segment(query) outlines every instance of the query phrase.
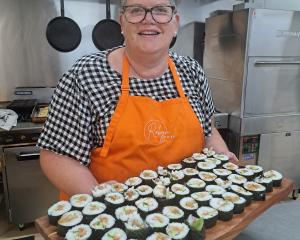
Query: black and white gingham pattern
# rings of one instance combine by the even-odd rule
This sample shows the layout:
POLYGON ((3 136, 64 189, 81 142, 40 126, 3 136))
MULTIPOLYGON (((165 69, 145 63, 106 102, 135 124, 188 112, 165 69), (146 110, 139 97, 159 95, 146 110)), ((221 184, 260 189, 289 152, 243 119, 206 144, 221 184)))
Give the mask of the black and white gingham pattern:
MULTIPOLYGON (((37 145, 42 148, 51 150, 60 154, 68 156, 78 160, 85 165, 90 164, 90 153, 92 149, 103 144, 106 131, 117 103, 121 92, 121 75, 109 67, 106 56, 110 50, 106 50, 93 55, 86 56, 77 61, 71 70, 65 74, 59 82, 52 99, 49 114, 39 139, 37 145)), ((184 91, 192 107, 203 127, 206 136, 211 135, 211 119, 214 109, 211 96, 210 89, 201 67, 196 61, 188 57, 179 56, 174 53, 170 52, 171 59, 173 59, 178 71, 184 91)), ((130 78, 130 95, 141 96, 147 96, 159 101, 179 97, 176 88, 170 69, 160 77, 150 80, 130 78)))

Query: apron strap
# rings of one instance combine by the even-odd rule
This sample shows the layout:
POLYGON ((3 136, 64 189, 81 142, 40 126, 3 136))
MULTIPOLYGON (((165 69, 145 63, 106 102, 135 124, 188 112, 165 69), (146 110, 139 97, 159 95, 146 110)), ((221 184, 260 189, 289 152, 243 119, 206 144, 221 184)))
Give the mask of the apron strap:
POLYGON ((179 76, 177 72, 176 67, 173 61, 169 56, 168 59, 168 64, 172 73, 178 93, 181 98, 185 98, 185 94, 182 87, 181 82, 179 78, 179 76))

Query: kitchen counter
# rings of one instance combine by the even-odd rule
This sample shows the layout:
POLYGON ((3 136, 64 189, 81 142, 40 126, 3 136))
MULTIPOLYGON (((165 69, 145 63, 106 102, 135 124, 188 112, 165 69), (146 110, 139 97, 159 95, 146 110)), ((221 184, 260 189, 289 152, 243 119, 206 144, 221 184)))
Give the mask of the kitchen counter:
MULTIPOLYGON (((233 219, 227 222, 218 220, 217 224, 213 227, 205 231, 206 236, 205 239, 208 240, 229 240, 235 237, 244 229, 257 217, 273 205, 285 199, 293 189, 293 182, 290 180, 285 178, 282 182, 282 186, 278 188, 274 188, 272 192, 266 194, 266 201, 252 201, 251 205, 245 208, 243 214, 234 215, 233 219)), ((56 234, 56 227, 49 225, 47 216, 46 216, 36 219, 35 224, 36 228, 46 240, 61 240, 64 239, 56 234)))

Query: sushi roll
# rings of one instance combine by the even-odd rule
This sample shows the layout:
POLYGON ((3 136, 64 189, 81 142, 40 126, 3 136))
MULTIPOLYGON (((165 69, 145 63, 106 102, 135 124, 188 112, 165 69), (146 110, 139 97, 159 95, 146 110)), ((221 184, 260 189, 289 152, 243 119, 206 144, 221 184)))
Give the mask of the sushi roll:
POLYGON ((200 178, 201 179, 207 183, 205 184, 213 184, 215 179, 218 178, 216 177, 218 176, 213 173, 209 172, 205 172, 201 171, 198 175, 200 178))
POLYGON ((92 235, 91 239, 100 239, 107 231, 115 226, 116 221, 114 217, 108 214, 107 214, 104 213, 99 215, 92 220, 89 225, 92 230, 92 235))
POLYGON ((67 234, 66 232, 65 240, 86 240, 91 238, 92 232, 91 227, 90 229, 89 225, 84 224, 80 224, 80 225, 75 226, 68 230, 67 234))
POLYGON ((142 184, 148 185, 154 187, 153 179, 157 178, 158 177, 158 173, 152 170, 145 170, 140 173, 140 177, 142 180, 142 184))
POLYGON ((283 178, 282 174, 275 170, 270 170, 266 172, 262 175, 265 177, 270 178, 273 180, 273 187, 280 187, 282 183, 282 178, 283 178))
POLYGON ((182 166, 185 168, 195 168, 197 164, 197 162, 194 158, 190 157, 189 158, 185 158, 182 162, 182 166))
POLYGON ((226 190, 222 187, 215 185, 207 185, 205 188, 206 191, 210 193, 213 197, 221 197, 224 192, 226 192, 226 190))
POLYGON ((272 192, 273 190, 273 180, 270 178, 265 177, 261 176, 257 177, 253 180, 257 183, 259 183, 266 187, 266 193, 272 192))
POLYGON ((246 165, 245 168, 248 169, 252 170, 254 173, 255 177, 262 175, 263 171, 263 168, 261 166, 255 165, 246 165))
POLYGON ((182 183, 184 182, 184 178, 185 176, 182 170, 174 170, 176 171, 172 171, 169 176, 171 181, 171 184, 176 183, 182 183))
POLYGON ((185 218, 187 218, 190 214, 194 214, 195 212, 198 208, 199 207, 197 202, 194 198, 190 197, 185 197, 181 199, 179 203, 180 207, 183 209, 185 214, 185 218))
POLYGON ((125 182, 125 184, 129 187, 136 187, 140 185, 141 185, 142 181, 143 180, 139 177, 130 177, 132 178, 128 178, 125 182))
POLYGON ((155 213, 148 215, 146 218, 146 223, 150 228, 150 232, 152 233, 157 232, 161 232, 165 233, 165 229, 166 227, 169 223, 169 218, 164 215, 160 213, 155 213))
POLYGON ((218 159, 214 158, 208 158, 204 160, 205 162, 210 163, 211 163, 215 164, 217 168, 221 168, 222 164, 222 161, 218 159))
POLYGON ((239 166, 233 163, 229 162, 226 163, 222 165, 224 166, 221 166, 225 169, 232 171, 234 171, 239 168, 239 166))
POLYGON ((170 219, 170 222, 180 222, 184 221, 184 214, 183 210, 176 206, 165 206, 162 211, 163 215, 164 215, 170 219))
POLYGON ((255 176, 253 171, 251 169, 243 168, 238 168, 240 169, 236 169, 235 172, 240 175, 246 178, 248 180, 246 181, 251 181, 253 180, 255 176))
POLYGON ((213 171, 214 168, 216 168, 216 164, 209 162, 198 162, 197 167, 199 170, 200 171, 205 171, 209 172, 213 171))
POLYGON ((139 198, 139 194, 137 190, 135 189, 133 188, 135 187, 132 187, 130 188, 126 191, 123 193, 125 200, 126 204, 134 204, 135 201, 139 198))
POLYGON ((125 184, 121 183, 116 182, 118 183, 115 183, 111 184, 111 191, 114 192, 122 193, 126 191, 128 188, 129 187, 125 184))
POLYGON ((149 197, 145 197, 147 198, 142 198, 136 201, 135 203, 137 207, 140 211, 140 213, 143 218, 149 214, 153 213, 157 208, 158 210, 158 201, 157 203, 156 199, 149 197))
POLYGON ((233 185, 235 184, 231 185, 230 190, 235 193, 244 198, 245 198, 246 202, 246 206, 247 206, 251 203, 253 196, 253 194, 249 191, 246 190, 242 187, 238 185, 233 185))
POLYGON ((151 196, 153 191, 152 187, 151 187, 147 185, 140 185, 140 186, 136 188, 136 189, 141 197, 149 197, 151 196))
POLYGON ((105 194, 109 193, 110 191, 111 193, 111 185, 106 183, 101 183, 103 184, 96 185, 92 190, 92 195, 95 201, 100 201, 100 202, 104 201, 105 194))
POLYGON ((219 219, 224 221, 228 221, 228 220, 232 219, 233 215, 234 204, 232 202, 224 200, 225 199, 219 198, 212 198, 209 203, 210 207, 214 208, 214 209, 218 210, 219 214, 219 219))
POLYGON ((179 201, 184 197, 185 197, 190 194, 190 190, 185 186, 181 184, 176 184, 178 183, 171 185, 171 190, 176 196, 176 200, 179 201))
POLYGON ((191 179, 187 181, 186 185, 190 190, 191 193, 202 191, 205 189, 206 183, 202 180, 198 178, 191 178, 191 179))
POLYGON ((72 206, 68 201, 59 201, 51 206, 48 210, 48 214, 49 224, 56 226, 59 219, 62 215, 71 210, 72 206))
POLYGON ((160 185, 169 186, 171 183, 171 181, 169 177, 165 177, 161 176, 160 177, 153 179, 153 183, 156 185, 160 185))
POLYGON ((158 175, 160 176, 167 177, 169 174, 168 170, 161 166, 158 166, 157 171, 158 175))
POLYGON ((228 189, 232 184, 233 183, 229 180, 228 179, 226 180, 220 179, 222 178, 217 178, 217 180, 216 178, 214 182, 217 184, 215 185, 217 185, 224 188, 224 189, 228 189))
POLYGON ((102 236, 101 240, 116 240, 114 239, 121 240, 125 240, 127 239, 127 235, 126 234, 122 229, 118 228, 112 228, 112 229, 105 233, 103 237, 102 236))
POLYGON ((167 235, 163 233, 159 232, 156 232, 152 234, 145 239, 148 240, 172 240, 171 237, 170 237, 167 235))
POLYGON ((217 153, 212 149, 214 148, 205 148, 201 151, 208 157, 213 157, 214 153, 215 154, 217 153))
POLYGON ((139 215, 135 215, 128 219, 128 220, 125 224, 126 233, 128 238, 140 239, 144 239, 148 234, 149 230, 149 228, 145 222, 139 215))
POLYGON ((128 205, 127 206, 123 206, 116 209, 115 214, 116 218, 121 221, 123 222, 127 222, 131 217, 136 215, 138 214, 138 210, 137 207, 128 205))
POLYGON ((213 157, 220 160, 224 163, 228 162, 229 161, 229 157, 227 155, 223 154, 214 154, 213 157))
POLYGON ((216 223, 218 219, 218 211, 215 209, 211 207, 205 206, 201 206, 203 207, 198 208, 196 212, 198 216, 204 219, 204 225, 206 229, 208 229, 214 226, 216 223))
POLYGON ((153 190, 153 194, 155 198, 158 202, 159 204, 159 208, 163 208, 165 206, 175 204, 175 200, 176 196, 174 193, 164 186, 162 185, 156 185, 156 186, 153 190))
POLYGON ((194 217, 193 215, 189 215, 187 219, 187 223, 190 229, 189 239, 194 240, 202 240, 205 238, 204 229, 204 219, 200 217, 194 217))
POLYGON ((233 183, 234 184, 242 186, 243 184, 247 182, 247 179, 243 176, 236 174, 230 174, 227 179, 233 183))
POLYGON ((197 177, 199 172, 199 171, 193 168, 185 168, 184 167, 183 172, 185 176, 185 181, 187 181, 192 178, 195 177, 197 177))
POLYGON ((249 182, 244 183, 244 188, 249 191, 253 193, 253 199, 257 201, 260 201, 265 200, 266 187, 261 184, 251 181, 249 182))
POLYGON ((93 197, 91 195, 87 194, 76 194, 74 195, 70 198, 70 202, 72 206, 75 210, 81 210, 89 203, 93 201, 93 197))
POLYGON ((201 206, 208 206, 209 204, 210 199, 212 199, 212 195, 208 192, 207 191, 204 191, 200 192, 196 192, 191 194, 191 197, 197 201, 200 207, 201 206))
POLYGON ((81 223, 83 219, 83 216, 81 212, 77 210, 73 210, 73 211, 66 212, 66 213, 62 215, 60 219, 58 221, 57 227, 57 231, 58 235, 64 237, 69 229, 81 223))
POLYGON ((167 167, 167 168, 169 171, 180 170, 182 169, 182 164, 178 163, 173 163, 175 164, 169 164, 167 167))
POLYGON ((243 212, 245 207, 246 201, 243 197, 241 197, 238 195, 234 193, 230 192, 224 192, 222 196, 224 200, 232 202, 234 204, 234 208, 233 210, 234 214, 239 214, 243 212))
POLYGON ((82 212, 83 214, 83 222, 86 223, 90 223, 90 222, 92 219, 106 210, 106 206, 102 203, 95 201, 89 203, 83 208, 82 212))
POLYGON ((201 153, 194 153, 192 156, 192 158, 198 161, 202 161, 206 159, 207 157, 205 154, 201 153))
POLYGON ((174 222, 172 223, 171 223, 166 227, 166 231, 167 235, 171 237, 172 239, 176 240, 180 239, 181 240, 188 240, 189 228, 185 223, 174 222))
POLYGON ((213 173, 215 174, 220 178, 224 180, 226 180, 229 175, 232 174, 232 171, 226 169, 220 168, 215 168, 217 169, 213 169, 213 173))
POLYGON ((105 195, 105 205, 106 203, 108 213, 113 214, 117 208, 123 206, 125 201, 125 200, 124 196, 120 193, 116 192, 112 192, 105 195))

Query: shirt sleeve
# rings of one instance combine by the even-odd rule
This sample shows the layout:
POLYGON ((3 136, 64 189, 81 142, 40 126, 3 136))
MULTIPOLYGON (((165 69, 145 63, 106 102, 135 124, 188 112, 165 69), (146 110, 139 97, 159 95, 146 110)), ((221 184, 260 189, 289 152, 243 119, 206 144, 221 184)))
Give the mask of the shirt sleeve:
POLYGON ((87 95, 80 85, 78 84, 79 80, 75 71, 70 71, 62 76, 58 84, 49 107, 49 113, 41 134, 38 140, 37 146, 41 148, 53 151, 59 154, 68 156, 79 161, 86 166, 89 162, 92 139, 91 134, 91 109, 87 95))

